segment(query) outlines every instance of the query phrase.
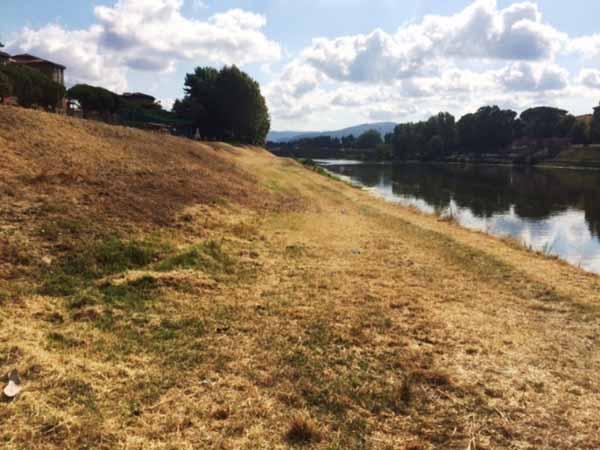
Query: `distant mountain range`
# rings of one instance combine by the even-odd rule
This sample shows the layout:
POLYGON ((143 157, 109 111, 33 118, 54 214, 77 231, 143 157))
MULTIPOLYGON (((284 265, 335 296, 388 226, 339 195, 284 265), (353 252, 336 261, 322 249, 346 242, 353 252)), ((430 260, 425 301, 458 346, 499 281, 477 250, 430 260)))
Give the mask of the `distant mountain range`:
POLYGON ((377 122, 379 123, 363 124, 334 131, 310 132, 288 131, 273 131, 268 134, 267 139, 268 141, 277 142, 289 142, 304 138, 310 138, 324 136, 329 136, 335 138, 341 138, 345 136, 352 135, 356 137, 371 129, 375 129, 380 132, 382 136, 393 131, 397 124, 392 122, 377 122))

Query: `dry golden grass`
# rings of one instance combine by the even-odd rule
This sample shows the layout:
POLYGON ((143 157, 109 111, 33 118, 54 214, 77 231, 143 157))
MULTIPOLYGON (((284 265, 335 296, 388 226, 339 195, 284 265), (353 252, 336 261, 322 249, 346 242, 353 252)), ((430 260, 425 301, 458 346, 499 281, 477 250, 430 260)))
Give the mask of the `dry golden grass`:
POLYGON ((0 447, 10 449, 392 449, 598 449, 599 368, 600 282, 597 277, 493 238, 378 200, 363 192, 257 149, 241 149, 221 144, 204 144, 12 108, 0 108, 0 373, 19 368, 25 389, 15 401, 0 403, 0 447))

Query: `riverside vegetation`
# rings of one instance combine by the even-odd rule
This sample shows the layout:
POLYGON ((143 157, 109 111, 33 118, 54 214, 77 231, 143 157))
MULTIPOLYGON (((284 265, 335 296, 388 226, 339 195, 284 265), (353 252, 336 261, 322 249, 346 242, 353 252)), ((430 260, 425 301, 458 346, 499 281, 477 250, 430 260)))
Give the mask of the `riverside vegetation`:
POLYGON ((377 199, 356 188, 258 148, 198 142, 6 106, 0 110, 0 371, 19 370, 24 390, 14 401, 0 403, 0 447, 7 449, 286 449, 393 449, 598 448, 597 413, 599 402, 600 279, 556 260, 528 252, 518 246, 377 199))

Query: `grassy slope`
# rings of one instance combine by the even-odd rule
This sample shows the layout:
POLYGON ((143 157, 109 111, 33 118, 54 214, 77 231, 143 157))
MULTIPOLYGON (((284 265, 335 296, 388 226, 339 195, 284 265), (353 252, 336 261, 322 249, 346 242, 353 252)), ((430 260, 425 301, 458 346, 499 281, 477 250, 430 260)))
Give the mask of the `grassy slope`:
POLYGON ((513 245, 375 199, 363 192, 256 149, 203 144, 16 109, 0 107, 0 371, 18 367, 26 389, 16 401, 0 405, 0 442, 4 448, 273 449, 299 445, 322 449, 387 449, 598 448, 599 365, 600 279, 554 260, 531 254, 513 245))

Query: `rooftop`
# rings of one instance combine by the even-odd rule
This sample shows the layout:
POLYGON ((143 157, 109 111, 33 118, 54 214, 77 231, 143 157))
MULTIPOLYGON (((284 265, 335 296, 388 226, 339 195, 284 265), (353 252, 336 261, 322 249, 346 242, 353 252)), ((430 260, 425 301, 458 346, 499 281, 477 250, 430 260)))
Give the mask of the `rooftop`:
POLYGON ((28 54, 21 54, 12 56, 12 59, 20 63, 25 64, 49 64, 53 66, 64 70, 66 67, 48 60, 28 54))

